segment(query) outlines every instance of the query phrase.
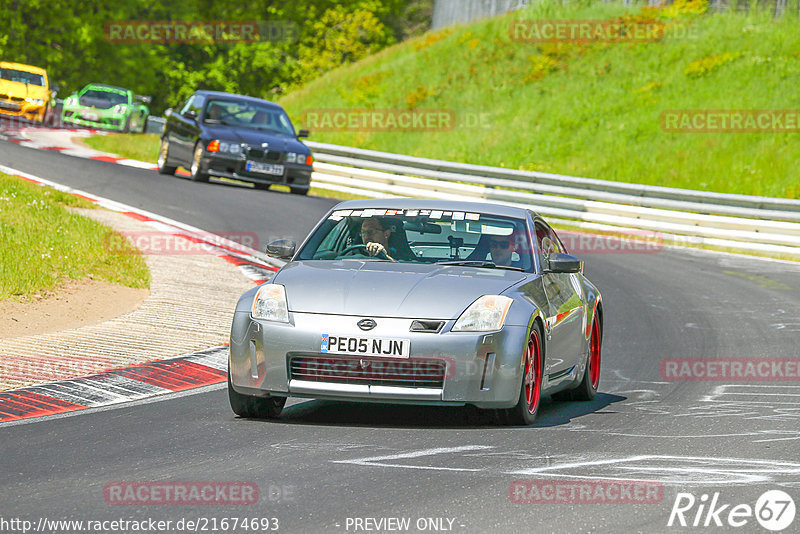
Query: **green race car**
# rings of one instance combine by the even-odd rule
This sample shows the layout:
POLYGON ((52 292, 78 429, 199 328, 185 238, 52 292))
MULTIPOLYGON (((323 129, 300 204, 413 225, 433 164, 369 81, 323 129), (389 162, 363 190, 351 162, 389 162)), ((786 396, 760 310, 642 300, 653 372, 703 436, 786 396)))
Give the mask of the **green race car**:
POLYGON ((130 90, 109 85, 94 83, 90 83, 78 92, 74 93, 64 100, 62 111, 62 120, 65 125, 72 124, 87 127, 114 130, 124 132, 145 132, 149 111, 145 103, 150 103, 150 98, 132 94, 130 90))

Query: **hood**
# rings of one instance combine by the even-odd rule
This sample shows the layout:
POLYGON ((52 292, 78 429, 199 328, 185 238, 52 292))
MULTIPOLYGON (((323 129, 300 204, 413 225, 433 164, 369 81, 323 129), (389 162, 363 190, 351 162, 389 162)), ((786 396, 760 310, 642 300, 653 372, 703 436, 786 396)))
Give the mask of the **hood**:
POLYGON ((243 143, 250 145, 255 145, 259 146, 263 143, 268 143, 270 150, 285 151, 308 153, 309 149, 302 143, 293 137, 280 135, 254 129, 213 125, 205 125, 205 128, 210 138, 243 143))
POLYGON ((289 263, 278 272, 271 282, 285 286, 290 311, 331 314, 434 319, 455 319, 477 298, 485 294, 499 294, 525 278, 525 273, 511 270, 354 260, 338 261, 309 261, 289 263))
POLYGON ((49 93, 47 88, 35 85, 27 84, 4 79, 0 79, 0 93, 7 95, 10 97, 18 97, 23 98, 28 97, 44 99, 45 101, 49 99, 49 93))

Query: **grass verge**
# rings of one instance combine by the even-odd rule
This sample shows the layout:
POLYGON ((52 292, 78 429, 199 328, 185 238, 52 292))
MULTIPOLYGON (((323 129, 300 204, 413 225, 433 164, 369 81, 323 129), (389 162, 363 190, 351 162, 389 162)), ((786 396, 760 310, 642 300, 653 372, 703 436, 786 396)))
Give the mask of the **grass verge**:
POLYGON ((124 158, 147 162, 155 164, 157 159, 159 144, 159 136, 154 134, 115 134, 111 134, 90 136, 82 139, 87 145, 93 149, 114 154, 124 158))
POLYGON ((776 19, 769 10, 712 14, 704 0, 679 0, 661 9, 601 2, 542 0, 521 11, 431 33, 393 46, 363 60, 331 72, 280 99, 297 126, 311 129, 312 140, 438 159, 652 185, 776 197, 800 198, 795 164, 800 158, 800 132, 732 133, 675 133, 661 126, 662 114, 669 110, 798 110, 797 84, 800 80, 800 19, 793 13, 776 19), (510 32, 515 20, 617 20, 624 16, 631 20, 660 20, 668 27, 664 38, 653 42, 522 42, 510 32), (380 132, 377 123, 365 126, 358 119, 361 110, 413 110, 439 110, 453 115, 452 128, 387 128, 380 132), (351 122, 331 123, 339 110, 349 110, 351 122))
POLYGON ((68 208, 95 208, 93 204, 85 200, 51 188, 35 185, 20 178, 0 173, 0 249, 0 299, 26 299, 51 290, 67 279, 81 280, 88 277, 134 288, 149 288, 150 273, 141 255, 132 247, 124 253, 108 251, 105 243, 114 230, 91 219, 73 212, 68 208))

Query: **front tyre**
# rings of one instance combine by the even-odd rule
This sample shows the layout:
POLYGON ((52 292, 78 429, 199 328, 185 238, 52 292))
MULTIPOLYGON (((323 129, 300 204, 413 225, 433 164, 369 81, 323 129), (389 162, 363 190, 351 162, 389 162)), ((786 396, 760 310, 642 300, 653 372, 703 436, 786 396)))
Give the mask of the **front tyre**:
POLYGON ((166 138, 162 138, 157 161, 158 170, 159 174, 168 175, 173 175, 176 171, 177 167, 168 165, 169 151, 169 142, 166 138))
POLYGON ((286 397, 258 397, 240 394, 233 389, 229 371, 228 376, 228 389, 230 406, 235 414, 241 417, 248 418, 273 419, 279 417, 286 402, 286 397))
POLYGON ((505 414, 499 414, 499 418, 502 422, 514 426, 527 426, 533 423, 536 417, 540 403, 544 359, 542 343, 542 334, 539 326, 536 322, 532 327, 523 356, 524 364, 519 400, 516 406, 508 410, 504 410, 505 414))
POLYGON ((192 180, 196 182, 209 182, 209 175, 202 170, 202 164, 201 164, 203 152, 203 146, 199 141, 195 146, 190 171, 192 180))
POLYGON ((290 185, 290 190, 291 194, 302 195, 307 195, 310 188, 306 187, 291 187, 290 185))

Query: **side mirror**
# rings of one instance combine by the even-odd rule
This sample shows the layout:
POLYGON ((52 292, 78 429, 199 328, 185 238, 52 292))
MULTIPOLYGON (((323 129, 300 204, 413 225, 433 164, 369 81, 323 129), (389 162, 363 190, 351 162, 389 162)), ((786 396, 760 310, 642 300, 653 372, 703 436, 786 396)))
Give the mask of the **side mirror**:
POLYGON ((554 253, 549 256, 549 268, 548 272, 557 273, 572 273, 583 272, 583 262, 577 258, 571 255, 563 253, 554 253))
POLYGON ((188 110, 184 115, 185 118, 192 120, 196 120, 197 118, 197 113, 193 110, 188 110))
POLYGON ((57 85, 52 85, 50 88, 53 95, 57 94, 59 90, 59 86, 57 85))
POLYGON ((305 138, 309 137, 310 133, 310 131, 306 129, 300 129, 297 135, 298 138, 305 138))
POLYGON ((166 117, 170 117, 173 113, 173 108, 169 108, 165 110, 164 115, 166 117))
POLYGON ((279 239, 269 243, 266 248, 266 254, 271 257, 276 257, 280 259, 289 260, 294 256, 296 248, 296 244, 294 241, 287 239, 279 239))

